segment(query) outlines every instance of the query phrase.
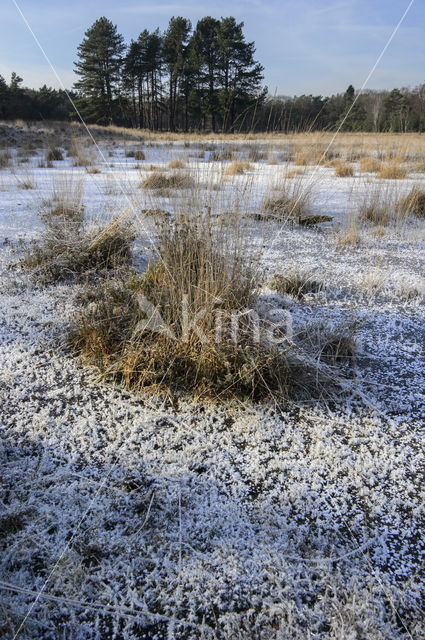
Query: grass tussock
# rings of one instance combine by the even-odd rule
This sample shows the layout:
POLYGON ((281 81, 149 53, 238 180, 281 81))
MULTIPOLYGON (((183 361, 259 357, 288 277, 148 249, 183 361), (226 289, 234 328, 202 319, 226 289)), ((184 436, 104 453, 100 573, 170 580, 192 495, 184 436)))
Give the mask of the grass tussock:
POLYGON ((316 279, 315 280, 314 274, 305 272, 300 269, 296 269, 285 274, 275 274, 271 281, 270 286, 281 294, 287 294, 295 297, 301 300, 307 293, 317 293, 323 289, 323 283, 316 279))
POLYGON ((250 164, 247 162, 240 161, 236 161, 234 162, 233 162, 227 167, 225 171, 225 175, 229 176, 240 175, 244 174, 244 173, 252 168, 250 164))
POLYGON ((334 233, 333 237, 335 242, 338 247, 342 248, 349 247, 353 247, 359 244, 361 240, 360 230, 359 227, 357 217, 352 217, 348 223, 343 226, 337 227, 334 233))
POLYGON ((0 169, 3 169, 11 166, 12 164, 12 157, 11 153, 7 150, 0 153, 0 169))
POLYGON ((44 225, 41 240, 32 246, 22 264, 32 272, 36 280, 43 284, 86 278, 90 275, 98 275, 103 272, 121 267, 130 261, 131 247, 134 238, 130 229, 115 222, 103 228, 96 225, 89 225, 85 218, 85 211, 80 194, 76 193, 60 200, 55 199, 50 203, 46 203, 38 214, 44 225))
POLYGON ((398 201, 396 207, 398 213, 404 217, 411 215, 422 218, 425 218, 425 191, 416 186, 411 189, 408 195, 398 201))
POLYGON ((398 162, 394 161, 387 164, 383 164, 380 169, 378 173, 378 177, 382 179, 403 179, 407 176, 407 171, 405 167, 398 162))
POLYGON ((352 177, 354 174, 353 168, 350 164, 342 162, 338 162, 335 166, 335 176, 338 177, 352 177))
POLYGON ((297 166, 307 166, 311 164, 311 158, 309 153, 303 152, 299 151, 301 152, 296 153, 294 159, 294 164, 297 166))
POLYGON ((140 149, 134 149, 130 150, 127 150, 125 154, 126 158, 133 158, 137 161, 144 161, 145 159, 145 153, 140 149))
POLYGON ((74 138, 71 142, 70 149, 69 147, 68 155, 73 158, 73 166, 78 167, 91 167, 94 163, 94 158, 93 151, 92 147, 87 148, 84 140, 74 138))
POLYGON ((392 219, 395 207, 393 198, 387 191, 379 189, 375 189, 365 195, 360 205, 360 219, 378 226, 383 227, 388 225, 392 219))
POLYGON ((382 167, 382 163, 378 159, 371 157, 365 157, 360 160, 359 168, 361 173, 375 173, 380 172, 382 167))
POLYGON ((301 181, 285 188, 279 196, 266 199, 263 206, 263 213, 270 218, 283 219, 290 219, 301 218, 309 213, 311 204, 311 190, 303 185, 301 181))
POLYGON ((46 161, 48 162, 59 161, 63 161, 63 154, 62 150, 58 147, 51 147, 47 153, 46 157, 46 161))
POLYGON ((82 308, 70 333, 70 343, 73 351, 86 361, 95 365, 102 374, 131 390, 148 390, 188 394, 216 399, 233 397, 260 400, 272 397, 312 397, 320 378, 309 355, 305 360, 286 340, 287 348, 270 340, 270 323, 257 315, 258 323, 254 321, 258 282, 248 248, 234 224, 227 219, 213 220, 208 212, 194 217, 178 216, 159 226, 158 255, 144 274, 129 273, 120 279, 102 281, 99 287, 88 286, 81 300, 82 308))
POLYGON ((175 173, 171 175, 168 175, 163 172, 156 172, 156 171, 145 178, 141 185, 144 189, 185 189, 193 187, 195 183, 193 178, 191 175, 184 173, 175 173))
POLYGON ((174 159, 168 163, 168 168, 175 169, 182 169, 186 166, 184 162, 182 160, 178 159, 174 159))
POLYGON ((34 179, 28 171, 27 172, 19 175, 16 172, 14 175, 18 188, 24 190, 29 190, 36 189, 37 185, 34 179))

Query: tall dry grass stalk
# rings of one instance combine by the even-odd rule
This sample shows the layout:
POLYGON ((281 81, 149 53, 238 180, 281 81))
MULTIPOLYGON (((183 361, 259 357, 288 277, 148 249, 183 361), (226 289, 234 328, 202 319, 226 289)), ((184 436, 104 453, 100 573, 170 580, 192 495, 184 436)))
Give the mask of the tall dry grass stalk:
POLYGON ((385 186, 381 187, 376 184, 372 184, 363 197, 360 204, 360 220, 369 222, 377 226, 387 226, 396 220, 395 210, 396 200, 396 195, 391 186, 385 186))

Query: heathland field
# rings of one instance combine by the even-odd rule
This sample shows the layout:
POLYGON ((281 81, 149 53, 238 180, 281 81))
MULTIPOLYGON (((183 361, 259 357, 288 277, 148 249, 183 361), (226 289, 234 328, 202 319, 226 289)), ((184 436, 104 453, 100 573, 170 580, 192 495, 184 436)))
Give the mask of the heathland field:
POLYGON ((114 128, 48 123, 34 125, 0 122, 0 282, 1 312, 0 389, 2 409, 0 460, 0 634, 1 638, 51 639, 384 640, 418 639, 425 636, 424 362, 425 136, 418 134, 327 134, 211 136, 157 134, 114 128))

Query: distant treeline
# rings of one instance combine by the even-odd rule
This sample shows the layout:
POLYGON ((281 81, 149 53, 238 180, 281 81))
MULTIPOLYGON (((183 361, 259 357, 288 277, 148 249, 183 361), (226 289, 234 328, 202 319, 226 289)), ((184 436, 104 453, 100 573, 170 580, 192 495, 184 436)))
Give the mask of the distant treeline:
MULTIPOLYGON (((166 32, 144 30, 127 46, 114 24, 105 17, 100 18, 85 32, 85 36, 78 48, 75 70, 79 78, 69 94, 87 123, 109 124, 160 131, 284 132, 328 130, 387 132, 425 131, 425 84, 412 89, 404 88, 387 91, 367 91, 358 96, 352 84, 345 92, 328 97, 305 95, 296 97, 270 96, 263 85, 263 67, 254 58, 256 44, 244 41, 243 23, 237 23, 233 17, 217 19, 208 16, 198 21, 193 31, 190 21, 181 17, 171 18, 166 32)), ((14 72, 9 83, 0 75, 0 119, 67 120, 77 117, 65 91, 52 89, 45 86, 38 90, 22 87, 23 79, 14 72)))

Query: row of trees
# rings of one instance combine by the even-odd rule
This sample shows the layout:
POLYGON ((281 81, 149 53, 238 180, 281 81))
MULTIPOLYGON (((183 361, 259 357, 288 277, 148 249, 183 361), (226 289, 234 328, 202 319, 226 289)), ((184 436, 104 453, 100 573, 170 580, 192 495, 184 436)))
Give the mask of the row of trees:
MULTIPOLYGON (((44 85, 40 90, 35 90, 22 87, 23 79, 15 72, 13 71, 9 85, 0 74, 0 119, 7 119, 42 120, 46 119, 61 120, 69 120, 71 106, 65 91, 52 89, 44 85)), ((77 99, 77 94, 73 93, 73 97, 77 99)))
POLYGON ((78 60, 74 66, 79 79, 74 85, 80 95, 77 104, 82 114, 87 120, 107 124, 114 122, 129 123, 133 126, 155 130, 166 128, 172 131, 192 128, 230 131, 246 127, 247 114, 264 101, 267 91, 261 87, 263 67, 254 59, 255 47, 254 42, 246 42, 243 32, 243 23, 237 23, 233 17, 217 19, 208 16, 198 21, 194 30, 189 20, 182 17, 172 17, 165 33, 145 30, 127 48, 116 26, 105 17, 98 19, 85 33, 85 37, 78 49, 78 60))
MULTIPOLYGON (((194 29, 187 18, 173 17, 164 33, 145 30, 127 46, 113 23, 104 17, 100 18, 85 32, 85 36, 78 48, 75 69, 79 78, 70 96, 87 122, 163 130, 279 131, 284 132, 312 130, 373 131, 425 131, 425 84, 410 90, 405 88, 388 91, 367 91, 358 96, 351 84, 344 93, 327 97, 307 95, 292 97, 279 96, 271 98, 262 86, 263 68, 254 58, 255 46, 253 42, 246 42, 243 32, 243 23, 237 23, 233 17, 217 19, 208 16, 198 21, 194 29)), ((76 116, 65 91, 43 87, 36 91, 22 87, 22 78, 13 72, 9 85, 0 75, 0 118, 47 119, 65 120, 76 116)))
POLYGON ((279 97, 267 100, 261 110, 257 125, 258 129, 284 132, 314 130, 329 130, 377 132, 392 132, 425 131, 425 84, 411 89, 405 88, 388 91, 368 90, 357 96, 351 84, 346 92, 328 97, 305 95, 294 97, 279 97))

